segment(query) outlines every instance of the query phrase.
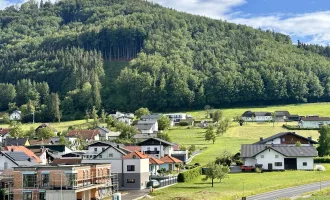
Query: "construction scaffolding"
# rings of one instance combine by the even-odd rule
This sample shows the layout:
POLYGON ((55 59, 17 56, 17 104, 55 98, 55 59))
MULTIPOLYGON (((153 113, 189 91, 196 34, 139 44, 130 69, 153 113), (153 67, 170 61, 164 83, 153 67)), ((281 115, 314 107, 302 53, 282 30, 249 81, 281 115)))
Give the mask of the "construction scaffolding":
POLYGON ((84 173, 82 176, 79 176, 75 173, 66 173, 64 172, 58 173, 44 174, 37 173, 33 174, 22 174, 23 178, 22 182, 15 183, 14 175, 6 175, 0 176, 0 186, 6 191, 0 199, 7 200, 25 199, 34 200, 46 200, 46 191, 52 190, 54 191, 58 191, 58 195, 62 195, 62 191, 72 191, 78 194, 90 190, 91 193, 97 194, 95 198, 90 199, 101 199, 110 196, 118 191, 119 186, 118 179, 118 174, 105 174, 98 172, 87 174, 84 173), (18 185, 22 187, 18 188, 18 185))

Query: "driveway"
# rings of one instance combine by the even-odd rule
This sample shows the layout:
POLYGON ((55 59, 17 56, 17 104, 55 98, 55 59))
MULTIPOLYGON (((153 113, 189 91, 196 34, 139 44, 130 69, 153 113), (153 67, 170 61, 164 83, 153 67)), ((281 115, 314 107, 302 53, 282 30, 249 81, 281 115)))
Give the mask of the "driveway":
POLYGON ((150 191, 150 189, 146 189, 142 190, 138 190, 126 191, 121 191, 122 195, 121 199, 124 200, 132 200, 137 199, 149 193, 150 191))
MULTIPOLYGON (((275 200, 281 198, 287 198, 299 196, 305 193, 310 192, 316 191, 320 189, 320 182, 318 182, 316 183, 308 184, 304 185, 287 188, 278 190, 276 190, 269 192, 253 196, 247 197, 247 200, 275 200)), ((324 181, 326 182, 321 182, 321 188, 323 188, 330 187, 330 181, 324 181)))

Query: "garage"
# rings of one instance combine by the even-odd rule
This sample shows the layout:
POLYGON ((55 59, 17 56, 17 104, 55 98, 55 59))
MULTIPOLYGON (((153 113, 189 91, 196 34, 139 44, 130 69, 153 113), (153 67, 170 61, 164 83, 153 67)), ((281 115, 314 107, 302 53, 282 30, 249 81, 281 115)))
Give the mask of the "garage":
POLYGON ((287 170, 297 170, 297 159, 295 158, 284 158, 284 169, 287 170))

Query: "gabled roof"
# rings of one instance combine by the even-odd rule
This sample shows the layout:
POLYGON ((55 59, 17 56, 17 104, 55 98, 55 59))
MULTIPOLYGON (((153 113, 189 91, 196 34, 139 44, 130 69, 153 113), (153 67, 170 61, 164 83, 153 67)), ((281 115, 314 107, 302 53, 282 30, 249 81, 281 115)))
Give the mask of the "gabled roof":
POLYGON ((270 112, 255 112, 255 116, 272 116, 272 113, 270 112))
POLYGON ((21 111, 17 110, 13 111, 11 114, 17 113, 21 115, 21 111))
POLYGON ((155 119, 156 120, 161 117, 161 114, 154 114, 150 115, 142 115, 141 118, 142 120, 155 119))
POLYGON ((153 120, 140 120, 136 123, 139 125, 144 124, 149 124, 153 125, 158 122, 156 121, 158 120, 151 119, 153 120))
POLYGON ((148 155, 145 154, 138 151, 133 151, 135 152, 132 152, 123 157, 123 159, 143 159, 148 158, 148 155))
POLYGON ((135 139, 144 139, 153 138, 157 137, 157 134, 136 134, 132 137, 135 139))
POLYGON ((109 146, 106 148, 101 152, 97 155, 94 157, 96 158, 100 155, 102 154, 110 148, 113 148, 114 149, 123 155, 126 155, 128 151, 125 149, 124 149, 118 145, 116 144, 105 141, 98 141, 88 146, 96 146, 97 144, 101 144, 105 146, 109 146))
POLYGON ((301 121, 330 121, 330 117, 301 117, 301 121))
POLYGON ((109 132, 111 131, 107 128, 103 126, 98 126, 95 128, 96 130, 99 129, 103 130, 103 131, 108 133, 109 132))
POLYGON ((30 149, 28 149, 24 146, 7 146, 6 145, 5 150, 12 152, 23 152, 27 155, 32 159, 39 163, 42 162, 39 157, 34 154, 30 149))
POLYGON ((164 162, 162 160, 149 156, 149 164, 160 165, 160 164, 164 164, 164 162))
POLYGON ((24 146, 28 140, 27 138, 6 138, 6 141, 5 142, 7 146, 12 145, 24 146))
POLYGON ((163 140, 159 138, 150 138, 148 139, 143 141, 137 144, 140 146, 143 146, 144 144, 149 145, 159 145, 170 146, 174 146, 174 144, 167 141, 163 140))
POLYGON ((47 148, 52 151, 61 152, 65 152, 66 149, 65 145, 57 144, 53 144, 55 145, 35 145, 29 146, 26 148, 31 149, 38 149, 43 148, 41 147, 47 148))
POLYGON ((259 154, 266 150, 271 149, 287 157, 316 157, 318 154, 316 148, 313 146, 303 146, 297 147, 297 146, 277 145, 270 146, 266 145, 242 144, 241 147, 241 157, 243 158, 247 158, 254 157, 259 154))
POLYGON ((12 151, 3 151, 0 153, 11 161, 18 166, 26 166, 37 165, 38 163, 37 164, 36 160, 29 158, 31 157, 24 152, 22 151, 10 152, 12 151))
POLYGON ((135 128, 139 130, 148 130, 152 129, 154 124, 138 124, 134 126, 136 127, 135 128))
POLYGON ((98 130, 72 130, 68 132, 67 137, 80 137, 85 140, 93 140, 95 136, 100 134, 100 131, 98 130))
POLYGON ((308 141, 312 144, 317 144, 319 143, 315 141, 308 138, 302 137, 304 136, 299 135, 294 132, 283 132, 279 133, 264 139, 261 141, 259 141, 253 144, 266 144, 268 142, 273 140, 277 138, 280 138, 286 135, 293 135, 297 137, 301 138, 308 141))
POLYGON ((287 116, 287 117, 291 115, 290 114, 288 111, 276 111, 274 112, 276 117, 280 117, 287 116))
POLYGON ((159 159, 161 160, 161 161, 165 163, 182 163, 182 161, 178 159, 168 155, 159 159))
POLYGON ((3 136, 7 134, 8 132, 9 134, 9 128, 0 128, 0 136, 3 136))
POLYGON ((249 110, 247 111, 245 111, 242 115, 242 117, 254 117, 255 116, 254 112, 253 112, 249 110))
POLYGON ((38 145, 47 144, 51 144, 52 143, 51 139, 45 139, 41 140, 29 140, 30 145, 38 145))

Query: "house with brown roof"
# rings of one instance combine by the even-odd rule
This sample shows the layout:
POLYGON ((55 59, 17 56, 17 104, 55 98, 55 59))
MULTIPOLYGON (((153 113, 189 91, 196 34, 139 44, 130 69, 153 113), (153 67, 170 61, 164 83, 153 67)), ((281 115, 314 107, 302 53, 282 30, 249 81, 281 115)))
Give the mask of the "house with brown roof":
POLYGON ((176 170, 175 164, 180 164, 181 162, 181 164, 184 162, 174 157, 167 155, 165 156, 161 158, 160 159, 160 160, 165 163, 161 165, 160 168, 165 168, 167 172, 168 171, 172 171, 176 170))
POLYGON ((160 168, 161 165, 165 163, 162 160, 149 156, 149 169, 150 175, 158 175, 158 172, 157 172, 160 168))
POLYGON ((67 137, 70 138, 80 138, 84 140, 89 143, 95 141, 99 141, 100 139, 100 131, 98 130, 72 130, 68 132, 67 137))
POLYGON ((24 146, 8 146, 4 147, 4 150, 7 151, 15 152, 18 151, 23 152, 27 155, 33 160, 34 160, 38 163, 42 163, 42 160, 37 156, 29 149, 24 146))

